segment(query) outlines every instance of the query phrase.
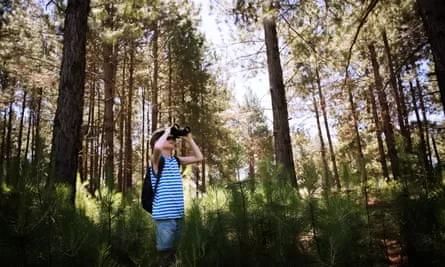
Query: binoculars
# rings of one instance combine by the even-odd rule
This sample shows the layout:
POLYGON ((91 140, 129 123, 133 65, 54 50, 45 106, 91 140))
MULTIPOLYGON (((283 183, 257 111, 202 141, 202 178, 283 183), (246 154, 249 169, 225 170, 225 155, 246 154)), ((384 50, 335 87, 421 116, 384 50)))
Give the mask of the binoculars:
POLYGON ((175 124, 171 127, 170 134, 175 138, 177 138, 181 136, 186 136, 189 132, 190 134, 191 130, 190 127, 186 126, 187 127, 179 128, 181 127, 177 124, 175 124))

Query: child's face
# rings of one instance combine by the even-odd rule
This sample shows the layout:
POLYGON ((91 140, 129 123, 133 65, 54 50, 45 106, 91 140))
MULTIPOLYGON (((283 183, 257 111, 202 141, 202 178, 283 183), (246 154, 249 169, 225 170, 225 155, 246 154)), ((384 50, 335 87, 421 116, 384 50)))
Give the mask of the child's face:
POLYGON ((176 138, 173 136, 171 135, 167 137, 167 142, 163 145, 165 146, 169 146, 167 147, 173 149, 175 147, 176 143, 176 138))

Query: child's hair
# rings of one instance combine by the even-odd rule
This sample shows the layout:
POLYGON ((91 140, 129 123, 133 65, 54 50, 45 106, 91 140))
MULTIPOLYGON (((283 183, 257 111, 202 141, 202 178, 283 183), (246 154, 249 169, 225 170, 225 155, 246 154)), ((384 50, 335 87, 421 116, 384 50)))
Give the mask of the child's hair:
POLYGON ((164 134, 165 129, 161 128, 162 129, 158 129, 153 132, 151 137, 150 144, 151 150, 153 150, 155 142, 164 134))

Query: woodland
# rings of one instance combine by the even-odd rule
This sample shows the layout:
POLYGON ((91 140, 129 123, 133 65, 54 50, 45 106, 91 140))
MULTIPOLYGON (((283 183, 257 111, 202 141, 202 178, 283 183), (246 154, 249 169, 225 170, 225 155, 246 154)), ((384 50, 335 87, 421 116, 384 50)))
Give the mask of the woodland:
MULTIPOLYGON (((189 127, 204 156, 202 163, 182 167, 186 209, 183 233, 174 266, 444 266, 445 258, 445 115, 445 0, 211 0, 207 1, 175 0, 0 0, 0 261, 3 266, 156 266, 155 227, 150 215, 142 207, 140 199, 143 179, 150 162, 150 132, 176 123, 189 127), (204 5, 221 27, 210 30, 225 36, 227 42, 216 46, 203 30, 204 5), (263 73, 271 106, 266 108, 254 85, 248 83, 263 73), (245 86, 245 95, 235 98, 238 86, 245 86), (243 81, 234 82, 234 76, 242 77, 243 81), (224 33, 223 26, 232 29, 224 33)), ((191 149, 180 141, 176 154, 185 154, 191 149)))

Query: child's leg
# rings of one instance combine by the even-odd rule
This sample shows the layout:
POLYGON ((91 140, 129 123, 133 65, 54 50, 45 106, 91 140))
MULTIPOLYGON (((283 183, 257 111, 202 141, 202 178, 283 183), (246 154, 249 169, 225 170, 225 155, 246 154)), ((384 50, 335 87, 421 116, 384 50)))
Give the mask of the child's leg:
POLYGON ((156 245, 158 252, 158 267, 167 267, 171 265, 175 260, 175 245, 177 241, 178 235, 178 220, 172 219, 167 219, 165 220, 156 220, 156 245))
POLYGON ((175 250, 173 249, 168 250, 158 251, 157 267, 170 267, 171 265, 175 260, 175 250))

